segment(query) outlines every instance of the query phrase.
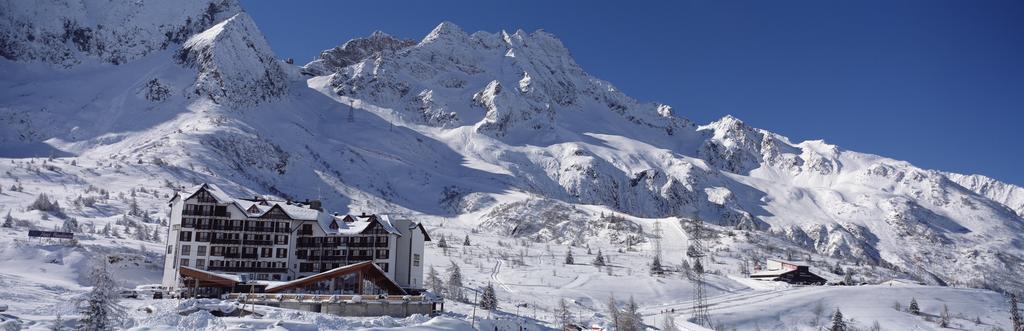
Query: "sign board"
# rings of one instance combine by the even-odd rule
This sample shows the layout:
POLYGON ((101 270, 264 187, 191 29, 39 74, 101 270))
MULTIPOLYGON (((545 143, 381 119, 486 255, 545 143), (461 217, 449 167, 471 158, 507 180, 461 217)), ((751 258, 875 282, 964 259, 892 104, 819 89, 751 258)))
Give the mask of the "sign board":
POLYGON ((47 231, 33 230, 29 230, 28 236, 31 237, 54 238, 63 239, 73 239, 73 233, 67 232, 47 231))

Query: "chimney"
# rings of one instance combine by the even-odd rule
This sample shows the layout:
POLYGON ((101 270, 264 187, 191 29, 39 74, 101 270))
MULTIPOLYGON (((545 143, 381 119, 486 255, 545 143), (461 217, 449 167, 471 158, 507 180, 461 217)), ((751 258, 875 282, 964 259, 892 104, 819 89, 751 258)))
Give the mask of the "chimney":
POLYGON ((319 211, 323 211, 322 206, 322 204, 320 200, 311 200, 311 201, 307 199, 308 204, 310 209, 314 209, 319 211))

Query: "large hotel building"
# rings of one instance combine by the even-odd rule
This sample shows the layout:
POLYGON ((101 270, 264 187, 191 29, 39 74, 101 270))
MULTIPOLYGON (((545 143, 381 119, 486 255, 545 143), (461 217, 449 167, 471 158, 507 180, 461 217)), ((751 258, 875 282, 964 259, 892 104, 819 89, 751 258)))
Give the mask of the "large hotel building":
POLYGON ((286 282, 314 275, 351 264, 370 261, 392 281, 404 289, 417 291, 423 288, 423 260, 424 242, 431 240, 423 226, 408 219, 390 217, 386 215, 338 215, 325 212, 319 201, 296 202, 268 200, 260 197, 234 199, 212 184, 202 184, 176 193, 169 203, 171 207, 167 241, 163 285, 169 288, 180 288, 182 268, 258 281, 273 282, 286 282))

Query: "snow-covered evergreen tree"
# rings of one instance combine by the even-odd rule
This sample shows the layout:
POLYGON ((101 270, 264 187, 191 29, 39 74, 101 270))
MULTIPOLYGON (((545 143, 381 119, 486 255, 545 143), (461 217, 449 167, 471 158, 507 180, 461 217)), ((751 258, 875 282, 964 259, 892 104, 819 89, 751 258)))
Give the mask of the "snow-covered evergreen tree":
POLYGON ((605 264, 605 260, 602 254, 602 251, 599 249, 596 256, 593 261, 592 264, 596 266, 604 266, 605 264))
POLYGON ((574 259, 573 257, 571 248, 570 247, 567 251, 566 256, 564 262, 564 264, 574 264, 574 259))
POLYGON ((562 330, 566 330, 568 326, 572 323, 572 314, 567 302, 563 297, 559 301, 559 305, 555 313, 558 320, 560 326, 562 330))
POLYGON ((464 239, 463 246, 470 246, 471 244, 469 235, 467 234, 464 239))
POLYGON ((832 324, 829 329, 831 331, 844 331, 848 330, 847 326, 844 320, 844 318, 840 310, 837 308, 833 316, 832 320, 832 324))
POLYGON ((845 273, 844 279, 843 281, 845 285, 854 285, 854 281, 852 277, 852 273, 848 272, 849 273, 845 273))
POLYGON ((93 262, 93 269, 90 274, 90 279, 92 283, 92 290, 87 294, 80 305, 80 312, 82 316, 79 322, 79 330, 92 331, 110 330, 119 325, 124 313, 123 309, 117 302, 116 284, 107 268, 107 261, 104 259, 93 262))
POLYGON ((128 215, 135 216, 140 216, 141 212, 140 208, 137 201, 135 197, 135 192, 136 191, 132 190, 132 197, 131 201, 129 205, 128 215))
POLYGON ((622 312, 618 306, 618 302, 615 300, 614 295, 610 295, 608 301, 606 304, 606 308, 608 311, 608 318, 611 325, 614 329, 619 330, 622 324, 622 312))
POLYGON ((61 231, 68 232, 79 232, 80 230, 79 225, 77 219, 73 218, 74 217, 70 217, 64 221, 61 227, 61 231))
POLYGON ((651 274, 662 274, 663 272, 663 268, 660 261, 660 257, 656 255, 655 255, 650 266, 650 270, 651 274))
POLYGON ((440 239, 437 244, 437 247, 442 248, 447 248, 448 246, 445 235, 442 235, 440 239))
POLYGON ((134 237, 136 240, 145 241, 149 240, 149 235, 148 230, 143 226, 139 226, 141 227, 136 228, 136 230, 134 233, 134 237))
POLYGON ((14 226, 14 219, 11 215, 10 211, 8 211, 6 215, 2 224, 2 227, 7 228, 13 228, 14 226))
POLYGON ((494 310, 498 307, 498 302, 493 284, 489 283, 484 287, 482 293, 481 298, 479 303, 482 309, 494 310))
POLYGON ((461 270, 457 264, 453 260, 448 269, 448 278, 446 284, 447 289, 447 293, 446 297, 450 299, 459 301, 463 300, 463 296, 462 285, 463 287, 461 270))
POLYGON ((909 312, 914 315, 920 315, 920 311, 916 298, 912 298, 912 299, 909 306, 908 307, 908 312, 909 312))
POLYGON ((48 195, 44 193, 40 193, 37 197, 35 201, 27 207, 27 210, 37 210, 50 213, 58 216, 62 216, 63 212, 59 204, 55 199, 51 201, 48 195))
POLYGON ((63 331, 64 329, 64 321, 61 314, 57 313, 53 322, 53 323, 50 328, 51 331, 63 331))
POLYGON ((444 289, 444 284, 440 277, 440 276, 436 269, 432 265, 429 269, 427 277, 427 286, 429 287, 430 291, 437 295, 442 296, 444 289))
POLYGON ((950 318, 951 318, 949 313, 948 306, 947 305, 943 305, 943 310, 940 315, 940 318, 938 322, 938 326, 942 328, 946 328, 949 327, 950 322, 950 318))
POLYGON ((630 298, 625 308, 622 312, 622 323, 621 328, 617 328, 617 330, 630 331, 641 331, 645 329, 643 323, 643 317, 639 311, 639 306, 631 295, 630 298))
POLYGON ((153 241, 159 242, 161 240, 160 233, 160 228, 162 227, 154 227, 154 228, 150 236, 150 239, 153 241))

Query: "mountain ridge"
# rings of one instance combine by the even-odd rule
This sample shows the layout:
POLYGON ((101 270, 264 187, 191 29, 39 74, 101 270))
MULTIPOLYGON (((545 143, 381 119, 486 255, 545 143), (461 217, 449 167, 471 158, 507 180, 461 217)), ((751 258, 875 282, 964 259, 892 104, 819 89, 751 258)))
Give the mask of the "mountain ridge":
MULTIPOLYGON (((696 217, 715 224, 776 235, 809 252, 902 270, 931 283, 994 288, 1020 287, 1023 220, 1009 205, 1019 201, 1020 188, 977 178, 921 169, 902 161, 850 151, 819 141, 790 142, 785 136, 752 127, 731 116, 699 126, 664 104, 637 101, 582 70, 559 40, 547 32, 466 32, 451 22, 441 23, 416 44, 378 34, 323 52, 337 57, 336 65, 307 64, 305 69, 286 65, 277 59, 249 15, 239 11, 165 49, 154 48, 114 62, 99 53, 109 65, 89 69, 63 58, 47 59, 62 75, 56 79, 37 79, 52 74, 26 72, 3 79, 0 143, 34 146, 37 158, 55 150, 76 158, 110 161, 122 167, 146 167, 154 177, 177 182, 211 181, 237 194, 263 193, 284 197, 323 196, 331 210, 387 209, 419 216, 482 219, 483 229, 516 229, 520 219, 530 219, 529 230, 516 235, 545 241, 570 242, 585 240, 570 233, 599 233, 605 222, 586 206, 596 206, 639 217, 696 217), (111 83, 66 93, 58 92, 90 78, 111 83), (90 126, 90 117, 116 114, 107 126, 90 126), (551 220, 565 206, 570 206, 564 222, 551 220)), ((40 58, 27 51, 0 63, 14 72, 40 58)), ((626 220, 618 229, 636 231, 626 220)))

